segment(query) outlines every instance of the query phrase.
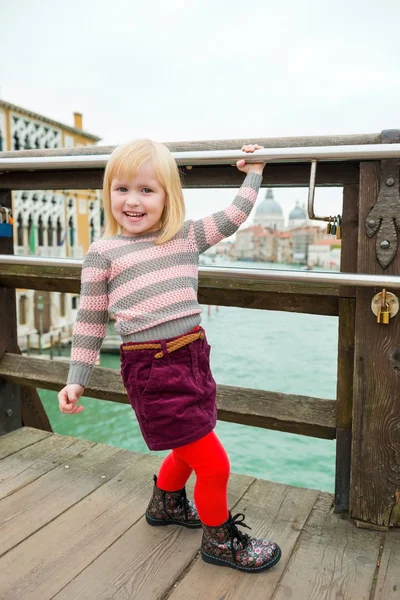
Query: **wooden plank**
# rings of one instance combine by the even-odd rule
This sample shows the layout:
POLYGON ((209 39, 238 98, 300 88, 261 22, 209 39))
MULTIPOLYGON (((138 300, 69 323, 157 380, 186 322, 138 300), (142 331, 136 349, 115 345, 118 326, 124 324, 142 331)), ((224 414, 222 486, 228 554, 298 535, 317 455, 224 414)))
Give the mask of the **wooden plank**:
POLYGON ((324 296, 306 295, 301 293, 295 294, 287 294, 279 292, 251 292, 240 290, 223 290, 207 288, 200 288, 198 291, 198 299, 200 304, 214 305, 219 306, 232 306, 245 308, 312 314, 338 316, 338 298, 330 296, 324 296))
POLYGON ((332 512, 332 495, 325 493, 320 497, 302 531, 288 565, 273 596, 274 600, 285 600, 290 597, 299 600, 319 600, 323 598, 339 598, 343 600, 369 600, 381 543, 381 534, 355 528, 350 521, 332 512))
MULTIPOLYGON (((82 451, 82 447, 78 440, 71 437, 54 435, 50 435, 33 445, 31 445, 3 459, 0 465, 0 499, 10 495, 17 490, 25 486, 74 457, 82 451)), ((95 442, 91 443, 94 447, 95 442)))
MULTIPOLYGON (((201 542, 201 530, 188 530, 182 527, 149 527, 144 519, 140 519, 137 523, 123 534, 118 540, 76 577, 58 594, 54 596, 54 600, 75 600, 81 598, 92 600, 139 598, 146 600, 164 598, 164 594, 171 588, 176 580, 190 564, 198 552, 201 542)), ((234 506, 253 482, 253 478, 241 475, 231 477, 232 484, 229 489, 229 504, 234 506)))
MULTIPOLYGON (((317 398, 222 385, 217 385, 217 396, 218 416, 220 420, 328 439, 333 439, 335 435, 336 401, 317 398)), ((0 361, 0 376, 10 382, 58 391, 67 379, 68 363, 63 361, 53 361, 7 354, 0 361)), ((85 390, 85 396, 128 404, 127 394, 122 382, 119 369, 95 367, 89 383, 85 390)))
MULTIPOLYGON (((234 277, 222 277, 217 275, 211 276, 200 271, 199 276, 199 291, 201 302, 215 304, 217 300, 235 307, 236 293, 241 292, 248 292, 248 301, 252 302, 251 298, 265 297, 261 293, 278 293, 272 298, 278 298, 282 293, 284 307, 287 295, 295 295, 318 296, 313 298, 314 303, 318 306, 321 300, 320 296, 328 296, 334 300, 339 294, 339 288, 318 283, 312 284, 307 281, 301 282, 287 282, 260 280, 250 277, 245 279, 234 277), (223 295, 216 296, 221 291, 223 295)), ((75 267, 34 265, 6 264, 1 266, 0 285, 5 287, 79 293, 81 282, 81 266, 75 267)), ((244 300, 240 299, 238 306, 242 306, 244 300)), ((295 298, 290 302, 295 303, 295 298)), ((335 305, 337 314, 337 303, 335 305)), ((329 314, 322 312, 319 314, 329 314)), ((268 302, 267 298, 264 302, 268 302)))
MULTIPOLYGON (((207 590, 212 590, 210 598, 229 598, 229 600, 241 600, 245 598, 268 600, 274 597, 274 591, 281 578, 302 529, 319 495, 318 491, 292 487, 264 481, 256 481, 241 500, 235 511, 245 512, 246 522, 252 528, 251 532, 245 529, 243 531, 252 536, 263 537, 276 541, 282 548, 282 557, 279 563, 266 574, 250 576, 227 568, 215 567, 205 563, 199 558, 184 577, 170 597, 170 600, 202 600, 205 596, 205 582, 207 582, 207 590)), ((114 598, 121 600, 129 597, 118 594, 114 598)))
MULTIPOLYGON (((336 442, 335 500, 335 510, 339 513, 349 512, 350 467, 351 461, 351 442, 353 391, 355 320, 355 299, 346 296, 355 294, 355 288, 344 288, 340 289, 339 308, 338 363, 337 386, 337 400, 336 425, 337 429, 336 442)), ((343 208, 342 215, 343 227, 341 255, 341 272, 352 273, 357 271, 358 208, 359 192, 359 186, 345 186, 343 192, 343 208)))
MULTIPOLYGON (((369 134, 363 134, 319 136, 278 137, 262 138, 240 138, 220 140, 206 140, 163 142, 173 152, 210 150, 229 150, 241 147, 246 144, 257 143, 267 148, 276 148, 318 146, 330 146, 376 144, 381 143, 381 136, 379 132, 369 134)), ((0 158, 26 157, 33 156, 39 157, 44 156, 69 156, 102 155, 110 154, 116 146, 112 145, 102 146, 92 146, 69 148, 22 150, 0 152, 0 158)))
MULTIPOLYGON (((20 172, 16 171, 0 174, 0 189, 25 190, 60 189, 92 189, 102 189, 104 167, 98 169, 74 169, 28 171, 20 172)), ((222 165, 213 166, 195 166, 190 170, 180 167, 182 188, 239 188, 243 180, 243 174, 234 167, 222 165)), ((309 186, 310 170, 309 162, 304 164, 299 163, 279 164, 269 163, 264 170, 262 187, 305 187, 309 186)), ((316 186, 339 186, 357 183, 359 170, 357 162, 335 162, 333 163, 321 163, 317 169, 316 186)))
MULTIPOLYGON (((50 433, 40 430, 27 427, 24 427, 0 437, 0 460, 34 444, 51 435, 50 433)), ((0 464, 0 470, 1 468, 1 462, 0 464)))
MULTIPOLYGON (((350 499, 350 514, 356 519, 380 526, 400 525, 400 499, 398 493, 400 489, 400 471, 398 467, 398 459, 400 451, 400 438, 398 401, 400 397, 400 379, 396 358, 400 352, 400 318, 391 319, 389 326, 378 324, 371 308, 371 299, 380 289, 357 289, 354 398, 353 422, 352 473, 350 499)), ((380 163, 370 162, 361 164, 360 177, 359 237, 358 244, 358 272, 400 276, 400 261, 398 255, 385 270, 380 267, 376 257, 376 238, 367 238, 364 225, 368 214, 377 199, 380 176, 380 163)))
MULTIPOLYGON (((5 352, 12 351, 17 351, 17 326, 15 290, 3 288, 0 283, 0 303, 2 315, 7 315, 7 318, 0 318, 0 358, 5 352)), ((0 436, 21 427, 22 423, 21 414, 21 396, 19 387, 15 385, 0 380, 0 436)), ((0 254, 13 255, 13 237, 0 237, 0 254)), ((12 194, 10 189, 0 190, 0 206, 12 210, 12 194)))
POLYGON ((374 600, 400 600, 400 530, 392 530, 386 536, 383 552, 380 563, 374 598, 374 600))
POLYGON ((18 597, 27 600, 51 598, 81 572, 142 517, 149 501, 153 489, 152 472, 157 472, 161 461, 160 457, 130 453, 127 466, 113 476, 109 481, 63 513, 6 554, 0 560, 0 571, 7 574, 0 583, 0 597, 4 600, 18 597))
POLYGON ((19 265, 1 264, 0 285, 5 287, 49 291, 58 291, 74 293, 79 293, 80 289, 81 267, 65 267, 61 266, 53 267, 43 266, 19 265))
POLYGON ((126 466, 130 459, 128 452, 102 445, 93 446, 93 442, 78 441, 81 452, 64 464, 60 466, 0 501, 0 536, 2 541, 0 555, 9 550, 29 536, 113 477, 126 466))

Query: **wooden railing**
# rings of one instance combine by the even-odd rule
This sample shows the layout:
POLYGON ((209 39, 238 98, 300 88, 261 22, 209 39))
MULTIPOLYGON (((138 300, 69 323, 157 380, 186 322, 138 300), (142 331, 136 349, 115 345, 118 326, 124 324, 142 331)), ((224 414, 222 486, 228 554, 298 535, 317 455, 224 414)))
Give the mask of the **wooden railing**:
MULTIPOLYGON (((400 388, 398 341, 400 337, 399 316, 387 327, 378 324, 370 309, 372 296, 378 289, 324 286, 307 282, 299 284, 199 275, 199 303, 338 316, 339 324, 337 401, 220 385, 217 397, 219 419, 227 421, 329 439, 336 438, 337 450, 335 499, 337 512, 349 512, 358 522, 386 526, 400 524, 400 490, 398 403, 400 388)), ((0 300, 4 317, 0 322, 0 400, 5 417, 0 416, 2 430, 18 427, 21 423, 46 429, 50 426, 34 388, 58 390, 65 384, 68 365, 59 361, 51 362, 20 355, 17 344, 15 311, 15 288, 78 293, 80 288, 80 268, 0 264, 0 300)), ((317 185, 343 186, 343 232, 341 268, 342 272, 400 275, 398 258, 384 271, 375 257, 375 241, 366 237, 364 223, 370 208, 375 204, 379 187, 380 165, 378 161, 321 163, 317 173, 317 185)), ((102 170, 64 170, 60 171, 14 172, 0 174, 0 204, 11 207, 11 189, 77 189, 101 187, 102 170)), ((183 187, 238 187, 244 176, 235 169, 224 166, 206 166, 185 170, 182 177, 183 187)), ((118 370, 96 367, 84 395, 116 402, 128 403, 118 370)), ((263 186, 308 186, 309 164, 266 164, 263 186)), ((258 140, 264 147, 305 146, 380 143, 380 135, 344 136, 334 138, 313 138, 258 140)), ((28 151, 21 153, 2 153, 0 157, 27 156, 102 154, 110 152, 111 148, 86 148, 50 151, 28 151)), ((172 151, 239 148, 245 140, 168 144, 172 151)), ((0 254, 12 254, 12 242, 0 237, 0 254)))

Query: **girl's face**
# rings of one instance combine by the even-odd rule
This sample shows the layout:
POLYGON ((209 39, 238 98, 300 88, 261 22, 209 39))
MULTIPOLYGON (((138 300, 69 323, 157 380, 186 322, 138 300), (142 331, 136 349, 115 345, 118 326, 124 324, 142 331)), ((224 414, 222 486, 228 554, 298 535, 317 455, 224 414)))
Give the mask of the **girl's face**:
POLYGON ((166 194, 164 189, 158 179, 153 166, 149 161, 141 166, 133 178, 128 178, 121 176, 112 180, 110 192, 111 202, 111 208, 113 216, 123 229, 123 235, 132 236, 148 232, 157 231, 160 227, 160 221, 166 201, 166 194))

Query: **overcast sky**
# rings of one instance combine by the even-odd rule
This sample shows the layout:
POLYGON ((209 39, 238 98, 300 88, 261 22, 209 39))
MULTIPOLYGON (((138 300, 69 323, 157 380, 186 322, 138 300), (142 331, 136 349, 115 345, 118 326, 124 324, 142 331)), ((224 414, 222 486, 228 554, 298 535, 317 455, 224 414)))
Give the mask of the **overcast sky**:
MULTIPOLYGON (((84 130, 101 136, 103 144, 116 144, 138 137, 148 137, 162 141, 367 133, 400 127, 400 0, 395 0, 88 0, 0 0, 0 98, 71 125, 73 110, 84 113, 84 130)), ((223 207, 231 199, 232 191, 187 192, 188 216, 193 218, 223 207)), ((340 211, 341 191, 317 189, 316 213, 336 214, 340 211)), ((307 190, 278 190, 274 192, 286 216, 297 200, 305 203, 307 190)))

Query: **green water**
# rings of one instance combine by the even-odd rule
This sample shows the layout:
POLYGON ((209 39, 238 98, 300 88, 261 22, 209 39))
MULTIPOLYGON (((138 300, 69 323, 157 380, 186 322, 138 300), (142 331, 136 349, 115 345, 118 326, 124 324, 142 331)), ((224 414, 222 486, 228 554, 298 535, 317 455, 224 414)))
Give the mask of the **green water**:
MULTIPOLYGON (((204 305, 202 321, 211 345, 211 366, 217 383, 332 399, 336 397, 337 343, 338 318, 332 317, 243 309, 232 307, 212 307, 210 316, 204 305)), ((216 430, 230 457, 232 471, 284 483, 330 491, 334 489, 335 442, 228 423, 218 421, 216 430)), ((139 452, 149 452, 142 438, 133 412, 130 406, 87 398, 82 399, 86 410, 78 416, 63 415, 58 411, 57 393, 40 389, 40 395, 55 432, 104 443, 139 452)), ((119 355, 101 354, 101 366, 119 368, 119 355)), ((156 452, 162 457, 168 452, 156 452)))

